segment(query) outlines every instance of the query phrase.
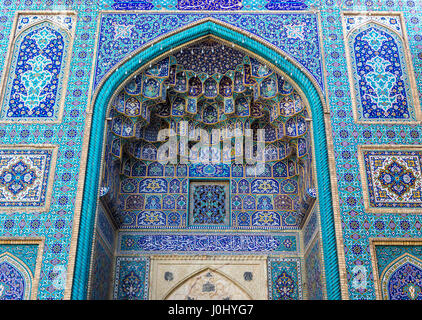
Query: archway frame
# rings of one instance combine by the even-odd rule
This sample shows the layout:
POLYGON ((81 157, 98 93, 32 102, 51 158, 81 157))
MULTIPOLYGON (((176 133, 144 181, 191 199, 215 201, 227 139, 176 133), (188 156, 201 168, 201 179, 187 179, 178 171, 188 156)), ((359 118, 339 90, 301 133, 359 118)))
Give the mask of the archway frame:
MULTIPOLYGON (((330 128, 325 112, 326 108, 324 97, 318 85, 312 76, 301 66, 280 49, 245 31, 210 17, 208 17, 164 35, 145 45, 114 67, 102 80, 94 93, 90 106, 87 112, 87 123, 85 129, 85 138, 82 148, 89 151, 84 153, 81 160, 80 175, 77 198, 81 200, 75 206, 74 226, 66 287, 65 298, 80 299, 86 299, 96 207, 98 198, 100 169, 102 160, 103 137, 106 122, 105 118, 110 99, 121 84, 159 57, 175 48, 207 35, 213 35, 224 40, 229 41, 239 48, 253 52, 267 62, 286 74, 291 82, 296 84, 304 94, 311 108, 313 133, 314 140, 313 144, 317 173, 317 179, 318 199, 320 207, 321 230, 324 256, 325 279, 328 299, 341 299, 344 285, 340 285, 340 281, 346 281, 340 275, 337 247, 342 250, 342 240, 337 237, 341 233, 339 221, 335 221, 332 194, 337 192, 331 187, 335 180, 332 176, 329 165, 329 147, 332 147, 332 138, 326 136, 326 124, 330 128)), ((343 261, 343 252, 339 256, 343 261)))
POLYGON ((208 270, 215 273, 221 277, 232 283, 240 290, 252 300, 252 297, 250 292, 239 283, 223 272, 215 268, 211 267, 203 267, 194 272, 187 275, 173 286, 163 295, 164 299, 164 300, 168 300, 168 298, 188 281, 193 278, 200 275, 208 270))

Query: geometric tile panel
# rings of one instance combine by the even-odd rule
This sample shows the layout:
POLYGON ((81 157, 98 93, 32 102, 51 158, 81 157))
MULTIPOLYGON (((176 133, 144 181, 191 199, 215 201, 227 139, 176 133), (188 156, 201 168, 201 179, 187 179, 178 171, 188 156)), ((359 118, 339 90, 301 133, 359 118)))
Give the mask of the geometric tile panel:
POLYGON ((146 234, 142 233, 129 232, 119 232, 118 247, 118 251, 127 254, 171 254, 175 253, 180 254, 256 254, 297 254, 299 250, 297 240, 297 236, 284 233, 280 235, 256 233, 251 234, 237 233, 214 234, 204 233, 193 233, 185 234, 181 233, 173 234, 155 232, 146 234))
POLYGON ((409 212, 420 211, 422 207, 422 149, 408 148, 403 147, 399 150, 391 150, 391 148, 384 150, 380 150, 379 148, 369 149, 371 147, 363 147, 360 155, 363 173, 363 180, 364 184, 363 188, 366 199, 365 204, 369 212, 370 210, 380 212, 379 209, 389 212, 397 210, 401 211, 405 210, 409 212))
POLYGON ((5 254, 0 256, 0 300, 28 300, 30 296, 30 292, 32 283, 32 278, 23 265, 7 254, 5 254))
POLYGON ((115 277, 113 298, 116 300, 148 300, 148 295, 149 271, 150 259, 147 257, 116 257, 115 277))
POLYGON ((2 210, 14 208, 25 208, 33 210, 47 210, 50 200, 51 186, 54 176, 54 169, 56 154, 56 146, 46 146, 42 147, 36 146, 2 146, 0 149, 0 206, 2 210))
POLYGON ((268 278, 269 300, 301 300, 302 298, 301 267, 300 258, 268 258, 268 278))
POLYGON ((242 8, 242 0, 220 1, 209 1, 201 2, 197 3, 196 1, 184 0, 177 0, 177 8, 180 10, 238 10, 242 8))
POLYGON ((229 225, 229 181, 220 182, 206 181, 192 181, 190 184, 190 223, 193 225, 229 225))

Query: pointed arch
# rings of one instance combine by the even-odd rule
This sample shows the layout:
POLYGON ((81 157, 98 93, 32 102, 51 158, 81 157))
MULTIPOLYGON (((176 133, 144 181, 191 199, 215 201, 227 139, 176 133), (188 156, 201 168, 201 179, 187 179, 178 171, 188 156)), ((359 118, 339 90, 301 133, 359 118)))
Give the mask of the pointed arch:
POLYGON ((167 52, 207 35, 218 37, 248 51, 252 51, 263 60, 282 72, 291 83, 295 83, 301 90, 309 103, 312 114, 314 142, 317 172, 317 184, 320 191, 319 200, 321 215, 321 220, 328 299, 340 299, 341 297, 332 200, 324 113, 325 103, 321 90, 311 75, 292 58, 279 49, 252 35, 243 30, 235 29, 224 23, 211 18, 207 18, 183 28, 169 33, 146 45, 117 66, 103 78, 93 97, 92 104, 92 118, 91 123, 87 125, 91 130, 90 134, 89 149, 86 162, 81 164, 81 170, 86 171, 82 206, 80 214, 80 223, 78 241, 75 268, 73 278, 72 299, 84 299, 86 295, 86 283, 88 276, 94 219, 99 183, 98 178, 102 160, 102 143, 104 134, 106 109, 113 95, 122 83, 148 64, 158 60, 167 52), (145 64, 140 65, 139 61, 145 64))
MULTIPOLYGON (((181 299, 176 295, 178 291, 183 290, 183 287, 187 285, 191 287, 191 291, 195 289, 202 284, 203 288, 202 289, 203 292, 207 290, 207 283, 211 292, 215 292, 215 295, 220 295, 224 293, 230 293, 221 289, 223 288, 236 291, 235 292, 231 291, 244 299, 252 300, 252 296, 236 281, 232 279, 220 271, 210 267, 205 267, 189 275, 180 281, 173 287, 164 296, 164 300, 169 300, 172 296, 176 299, 181 299), (205 283, 205 277, 209 279, 213 278, 210 282, 208 279, 205 283), (213 274, 217 275, 215 278, 213 274)), ((220 296, 220 298, 225 298, 224 296, 220 296)), ((195 292, 198 294, 200 292, 195 292)), ((204 294, 205 296, 208 294, 204 294)))
POLYGON ((405 253, 388 264, 383 271, 380 277, 381 291, 383 300, 395 300, 399 299, 420 300, 422 299, 422 260, 408 253, 405 253))
POLYGON ((7 252, 0 255, 0 300, 3 300, 2 297, 6 297, 9 293, 10 296, 9 299, 24 300, 29 300, 31 297, 31 291, 33 279, 31 272, 24 262, 15 256, 7 252))

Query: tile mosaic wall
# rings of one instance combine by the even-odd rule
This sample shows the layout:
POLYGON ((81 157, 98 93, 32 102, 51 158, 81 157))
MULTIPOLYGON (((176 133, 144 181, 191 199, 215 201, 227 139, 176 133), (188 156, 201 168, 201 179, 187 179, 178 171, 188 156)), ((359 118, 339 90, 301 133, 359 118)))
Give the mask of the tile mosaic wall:
POLYGON ((207 269, 192 276, 186 280, 172 291, 165 299, 172 300, 249 300, 250 296, 243 290, 231 279, 211 269, 207 269))
POLYGON ((324 300, 323 265, 321 255, 321 242, 318 234, 314 241, 306 253, 304 259, 306 277, 306 281, 307 299, 312 300, 324 300))
MULTIPOLYGON (((103 198, 116 209, 111 211, 117 225, 125 229, 156 228, 232 227, 238 229, 298 229, 312 199, 313 179, 311 166, 310 131, 306 119, 308 113, 303 99, 292 85, 274 69, 225 42, 211 37, 206 37, 160 60, 125 83, 110 105, 104 161, 103 198), (211 153, 213 158, 223 158, 223 163, 203 159, 205 153, 204 149, 192 160, 197 143, 189 149, 189 160, 194 163, 173 165, 176 159, 165 165, 160 157, 160 150, 170 144, 169 154, 178 149, 181 161, 188 157, 188 151, 184 151, 182 137, 188 138, 192 142, 205 132, 212 137, 214 149, 211 153), (235 131, 245 132, 251 128, 255 130, 264 129, 265 150, 253 156, 235 131), (177 133, 179 144, 175 141, 162 142, 162 130, 172 130, 177 133), (235 135, 231 152, 214 148, 223 141, 223 149, 228 137, 235 135), (115 190, 114 162, 120 165, 119 191, 115 190), (258 165, 247 164, 249 160, 261 159, 265 155, 266 162, 261 171, 258 165), (222 136, 214 137, 213 129, 219 129, 222 136), (246 161, 238 162, 239 157, 245 157, 246 161), (196 163, 200 159, 207 163, 196 163)), ((168 17, 164 15, 156 20, 164 23, 168 17)), ((136 25, 131 30, 138 30, 136 25)))
MULTIPOLYGON (((422 25, 420 1, 344 1, 323 0, 324 9, 321 17, 322 25, 322 40, 324 44, 325 58, 325 66, 327 70, 327 92, 329 99, 331 120, 338 191, 336 197, 339 204, 339 216, 342 228, 346 274, 345 285, 345 294, 351 299, 376 299, 369 249, 369 238, 398 238, 402 237, 417 238, 421 237, 421 221, 419 215, 413 213, 408 215, 395 214, 396 210, 392 208, 383 210, 384 214, 376 214, 368 212, 364 205, 364 196, 361 183, 365 178, 358 160, 358 145, 395 145, 398 150, 400 145, 419 145, 422 133, 420 126, 406 123, 384 124, 356 124, 353 115, 353 108, 349 90, 348 66, 345 57, 345 40, 346 32, 343 28, 342 21, 342 15, 348 12, 371 11, 370 18, 379 19, 376 14, 381 14, 385 11, 394 11, 401 12, 409 44, 409 52, 414 69, 414 74, 419 91, 417 95, 421 96, 422 44, 421 29, 422 25)), ((420 111, 421 106, 417 103, 409 106, 420 111)), ((387 18, 390 14, 384 13, 387 18)))
POLYGON ((22 76, 15 78, 16 86, 8 85, 8 90, 21 90, 11 93, 6 91, 1 106, 1 119, 9 121, 0 123, 0 143, 2 147, 1 165, 2 179, 1 191, 3 196, 0 218, 0 237, 45 237, 45 242, 37 293, 37 299, 63 299, 65 295, 66 279, 70 280, 72 269, 69 264, 73 228, 76 219, 75 210, 78 181, 83 179, 83 174, 79 172, 89 87, 90 70, 94 49, 96 16, 98 11, 91 2, 80 5, 66 4, 50 1, 13 1, 5 0, 0 2, 0 71, 4 85, 13 73, 5 74, 8 67, 22 76), (40 82, 29 85, 24 80, 31 77, 30 72, 37 71, 33 67, 40 71, 40 82), (8 45, 17 34, 15 51, 8 45), (57 146, 56 150, 43 146, 57 146), (23 50, 32 50, 27 56, 23 50), (73 40, 73 50, 69 50, 73 40), (17 18, 18 11, 23 13, 17 18), (46 17, 49 22, 42 22, 46 17), (31 29, 24 29, 31 24, 31 29), (54 61, 54 66, 47 60, 54 61), (45 37, 38 36, 45 33, 45 37))

